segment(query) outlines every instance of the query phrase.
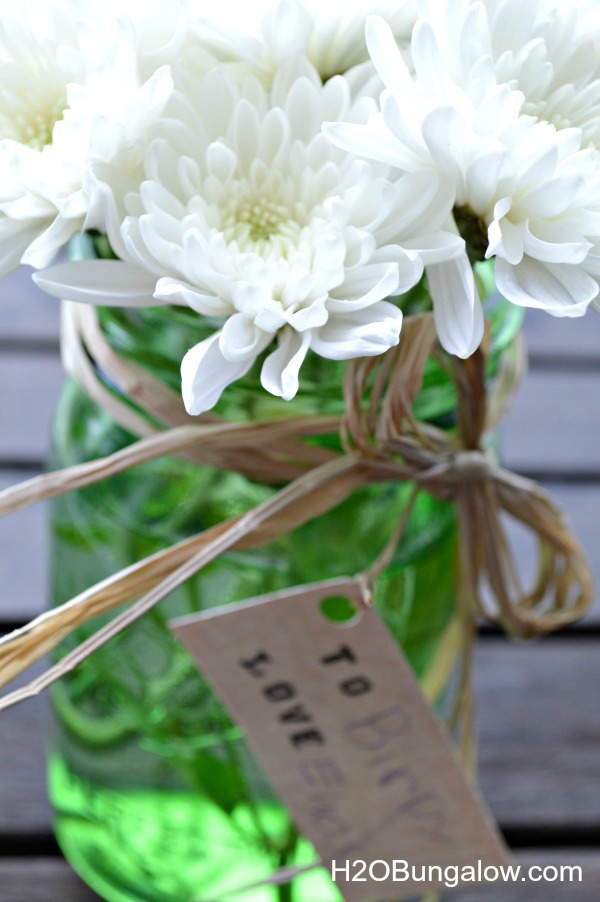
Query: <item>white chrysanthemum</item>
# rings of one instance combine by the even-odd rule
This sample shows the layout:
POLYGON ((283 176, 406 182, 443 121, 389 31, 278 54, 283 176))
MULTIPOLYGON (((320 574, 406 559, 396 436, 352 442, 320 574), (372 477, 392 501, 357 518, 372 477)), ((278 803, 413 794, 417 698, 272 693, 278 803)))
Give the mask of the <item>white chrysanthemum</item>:
MULTIPOLYGON (((600 271, 600 177, 598 152, 582 148, 582 130, 574 128, 561 129, 522 112, 526 97, 511 84, 500 84, 491 50, 491 39, 485 6, 465 0, 441 0, 429 4, 431 15, 418 21, 413 34, 412 53, 416 74, 409 73, 383 20, 369 19, 367 34, 373 61, 387 87, 381 98, 382 116, 367 129, 355 125, 332 124, 328 132, 342 147, 391 163, 408 172, 444 174, 454 185, 454 221, 467 242, 472 259, 494 256, 497 286, 513 303, 544 308, 555 315, 580 316, 599 293, 597 278, 600 271)), ((448 351, 468 357, 481 340, 481 315, 471 266, 466 256, 427 270, 440 338, 448 351)))
MULTIPOLYGON (((186 50, 190 37, 189 0, 103 0, 101 5, 95 0, 65 0, 73 5, 73 17, 85 15, 85 20, 92 23, 94 30, 99 29, 104 41, 114 42, 120 23, 125 22, 135 39, 135 55, 139 76, 144 82, 162 65, 175 63, 186 50)), ((98 33, 87 51, 93 56, 98 33)), ((98 57, 98 48, 94 53, 98 57)))
POLYGON ((223 328, 188 352, 182 364, 183 393, 187 411, 196 414, 213 407, 225 387, 248 371, 260 354, 277 342, 262 364, 261 382, 268 391, 289 400, 297 393, 299 368, 309 349, 327 358, 340 359, 380 354, 399 341, 401 310, 385 298, 408 290, 422 276, 423 259, 436 262, 462 252, 463 241, 441 229, 450 212, 451 194, 441 177, 400 178, 393 187, 384 177, 388 168, 366 163, 336 149, 320 131, 324 119, 368 120, 376 105, 368 98, 353 101, 347 81, 339 75, 324 84, 307 60, 297 57, 278 69, 270 92, 256 78, 248 78, 241 87, 225 73, 216 69, 201 80, 183 79, 145 152, 142 172, 129 176, 129 192, 122 191, 123 169, 98 168, 108 190, 113 178, 118 180, 117 192, 126 198, 126 215, 120 228, 109 227, 109 239, 124 261, 91 261, 57 266, 36 277, 38 284, 59 297, 102 304, 158 303, 187 305, 203 316, 223 318, 223 328))
MULTIPOLYGON (((295 53, 305 55, 315 67, 324 80, 336 74, 343 74, 353 67, 369 60, 364 35, 365 18, 370 14, 383 15, 392 29, 400 48, 408 47, 413 26, 418 16, 419 0, 328 0, 324 3, 317 0, 267 0, 240 5, 238 0, 221 0, 198 25, 198 33, 205 42, 210 36, 217 37, 222 50, 233 48, 238 55, 269 78, 282 63, 295 53)), ((206 16, 205 4, 195 4, 199 17, 206 16)))
POLYGON ((524 101, 521 112, 552 124, 558 129, 576 127, 582 129, 584 145, 591 144, 600 148, 600 60, 592 39, 582 28, 582 11, 576 5, 548 0, 484 0, 477 2, 470 0, 428 0, 426 21, 443 67, 460 86, 471 91, 476 68, 480 72, 485 58, 496 83, 506 85, 523 93, 524 101))
POLYGON ((120 148, 131 143, 148 122, 161 114, 173 85, 168 67, 158 69, 144 82, 140 75, 136 31, 126 18, 103 25, 102 13, 82 15, 82 4, 66 4, 59 9, 41 10, 37 4, 29 23, 23 12, 17 16, 4 15, 0 27, 0 78, 3 84, 0 99, 0 275, 4 275, 21 262, 40 267, 47 265, 72 234, 83 228, 90 202, 86 173, 90 159, 110 160, 120 148))

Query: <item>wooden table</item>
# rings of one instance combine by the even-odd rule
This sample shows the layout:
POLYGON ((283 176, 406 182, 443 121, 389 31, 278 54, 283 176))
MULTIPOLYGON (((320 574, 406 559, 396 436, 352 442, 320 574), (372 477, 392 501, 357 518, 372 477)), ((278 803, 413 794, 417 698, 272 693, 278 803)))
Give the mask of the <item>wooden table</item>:
MULTIPOLYGON (((481 788, 502 828, 519 864, 579 864, 583 870, 583 883, 517 883, 443 896, 463 902, 530 902, 597 902, 600 894, 600 610, 598 603, 583 622, 570 630, 530 645, 509 643, 498 633, 487 629, 480 638, 477 663, 481 788)), ((531 356, 531 370, 505 426, 504 459, 513 469, 542 480, 565 508, 600 577, 600 316, 592 313, 580 320, 556 320, 536 312, 529 315, 526 326, 531 356)), ((37 699, 0 716, 0 898, 5 902, 89 902, 98 898, 80 882, 61 857, 53 839, 44 786, 45 699, 37 699)), ((0 283, 0 488, 39 472, 46 452, 52 408, 62 379, 58 350, 58 312, 56 302, 33 290, 24 271, 0 283)), ((46 544, 43 513, 39 506, 0 521, 0 631, 7 632, 42 610, 45 603, 46 544)), ((527 547, 520 549, 524 568, 531 564, 527 547)))

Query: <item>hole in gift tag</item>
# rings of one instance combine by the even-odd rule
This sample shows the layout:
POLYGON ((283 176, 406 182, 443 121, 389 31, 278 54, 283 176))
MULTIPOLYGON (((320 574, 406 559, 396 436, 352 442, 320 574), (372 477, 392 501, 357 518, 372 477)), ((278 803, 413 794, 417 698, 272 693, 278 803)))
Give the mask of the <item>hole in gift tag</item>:
POLYGON ((345 626, 354 625, 361 618, 361 613, 357 605, 346 596, 340 595, 331 595, 322 599, 319 606, 322 616, 328 621, 341 626, 345 626))

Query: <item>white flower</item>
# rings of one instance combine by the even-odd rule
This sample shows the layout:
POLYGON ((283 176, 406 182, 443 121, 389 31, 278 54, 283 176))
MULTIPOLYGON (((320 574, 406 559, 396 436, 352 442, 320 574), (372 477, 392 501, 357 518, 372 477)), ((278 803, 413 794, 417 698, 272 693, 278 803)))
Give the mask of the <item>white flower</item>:
MULTIPOLYGON (((204 41, 217 38, 221 51, 231 48, 249 64, 269 78, 283 62, 296 53, 305 55, 325 80, 336 74, 343 74, 353 67, 369 60, 364 37, 365 18, 370 14, 380 14, 386 18, 401 48, 408 46, 412 29, 418 16, 419 0, 281 0, 263 0, 242 5, 236 0, 222 0, 211 8, 208 17, 198 23, 198 33, 204 41)), ((200 16, 206 15, 204 3, 194 6, 200 16)))
POLYGON ((182 76, 164 118, 153 130, 136 183, 130 172, 128 193, 122 191, 123 171, 104 167, 97 168, 107 191, 115 178, 126 201, 125 219, 119 229, 109 223, 109 239, 124 261, 93 261, 56 266, 35 278, 39 285, 60 297, 102 303, 158 303, 187 305, 203 316, 223 318, 223 328, 188 352, 182 364, 183 394, 187 410, 195 415, 213 406, 226 386, 246 373, 276 338, 277 344, 262 364, 261 383, 271 393, 289 400, 297 393, 300 367, 309 349, 325 357, 339 359, 380 354, 398 342, 402 311, 386 297, 407 291, 422 276, 423 260, 438 262, 462 251, 463 240, 441 228, 450 213, 451 193, 440 177, 398 178, 393 187, 385 178, 387 167, 371 165, 336 149, 320 131, 324 119, 368 120, 376 105, 368 98, 353 101, 347 81, 338 75, 324 85, 312 66, 302 56, 289 61, 277 71, 270 92, 254 77, 240 86, 224 72, 215 69, 202 80, 182 76))
MULTIPOLYGON (((161 113, 173 86, 168 67, 159 68, 144 82, 139 73, 135 29, 126 18, 102 26, 102 9, 93 17, 81 15, 81 4, 66 4, 58 10, 48 9, 46 17, 37 3, 28 23, 25 12, 17 16, 4 15, 0 27, 0 76, 3 85, 0 100, 0 277, 22 262, 39 268, 48 264, 70 237, 84 226, 91 203, 86 172, 91 159, 110 160, 123 147, 131 144, 147 123, 161 113)), ((89 227, 99 224, 88 219, 89 227)))
MULTIPOLYGON (((582 131, 578 128, 557 129, 555 125, 523 112, 527 98, 512 82, 500 83, 499 68, 506 69, 509 50, 494 59, 492 34, 485 5, 467 0, 433 0, 427 5, 429 13, 415 25, 411 50, 416 74, 410 74, 383 20, 369 19, 367 33, 372 59, 386 87, 381 98, 381 117, 367 129, 355 124, 332 124, 327 131, 340 146, 395 165, 408 173, 442 173, 454 183, 454 222, 467 242, 472 260, 495 256, 496 282, 501 293, 516 304, 541 307, 558 316, 580 316, 599 293, 597 277, 600 273, 600 155, 592 148, 582 149, 582 131)), ((449 351, 467 357, 481 340, 481 312, 470 263, 466 255, 427 270, 441 342, 449 351)), ((519 49, 523 36, 518 12, 511 0, 501 0, 496 11, 496 25, 511 11, 519 49)), ((545 79, 550 69, 543 64, 538 75, 545 79)), ((523 78, 527 67, 525 58, 521 71, 523 78)))
POLYGON ((523 93, 524 101, 521 112, 552 124, 558 129, 576 127, 582 129, 584 145, 591 144, 600 148, 600 57, 589 34, 582 29, 582 11, 570 3, 559 3, 554 0, 483 0, 479 3, 468 0, 429 0, 426 21, 444 68, 460 86, 471 92, 469 85, 473 80, 475 68, 481 67, 484 59, 497 84, 503 84, 523 93))

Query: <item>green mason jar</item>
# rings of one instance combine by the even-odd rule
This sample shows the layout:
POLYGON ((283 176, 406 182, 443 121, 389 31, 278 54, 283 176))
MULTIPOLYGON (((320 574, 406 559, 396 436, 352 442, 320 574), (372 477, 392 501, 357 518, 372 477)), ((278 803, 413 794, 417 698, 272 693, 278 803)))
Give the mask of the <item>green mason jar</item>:
MULTIPOLYGON (((384 483, 359 488, 343 504, 264 548, 229 553, 218 559, 54 686, 55 725, 48 774, 57 838, 66 857, 85 881, 107 902, 187 902, 218 899, 224 888, 264 880, 279 866, 308 864, 315 854, 307 841, 298 835, 236 727, 166 625, 171 618, 296 585, 354 573, 371 565, 387 543, 413 490, 408 484, 384 483)), ((169 456, 54 501, 52 507, 52 602, 59 605, 94 583, 171 544, 255 506, 277 490, 273 486, 169 456)), ((452 697, 452 667, 440 672, 440 647, 456 623, 455 580, 457 538, 454 507, 420 492, 402 541, 376 586, 374 603, 441 715, 452 697)), ((100 309, 103 333, 114 348, 178 390, 180 361, 187 348, 215 330, 186 308, 100 309)), ((272 397, 259 385, 259 367, 227 390, 215 412, 234 421, 269 419, 280 416, 341 413, 344 364, 310 356, 302 368, 300 394, 290 403, 272 397)), ((54 419, 52 467, 64 467, 112 453, 134 440, 72 382, 67 380, 54 419)), ((235 896, 237 902, 337 902, 341 897, 324 870, 317 870, 281 887, 262 888, 235 896)), ((437 364, 430 359, 415 410, 418 417, 452 429, 454 422, 455 390, 437 364)), ((512 354, 522 312, 492 295, 489 269, 480 274, 490 296, 485 308, 493 323, 490 379, 504 356, 512 354)), ((408 311, 427 307, 427 294, 422 286, 401 301, 408 311)), ((99 625, 97 620, 64 643, 63 653, 87 637, 99 625)), ((321 439, 335 445, 337 436, 321 439)))

